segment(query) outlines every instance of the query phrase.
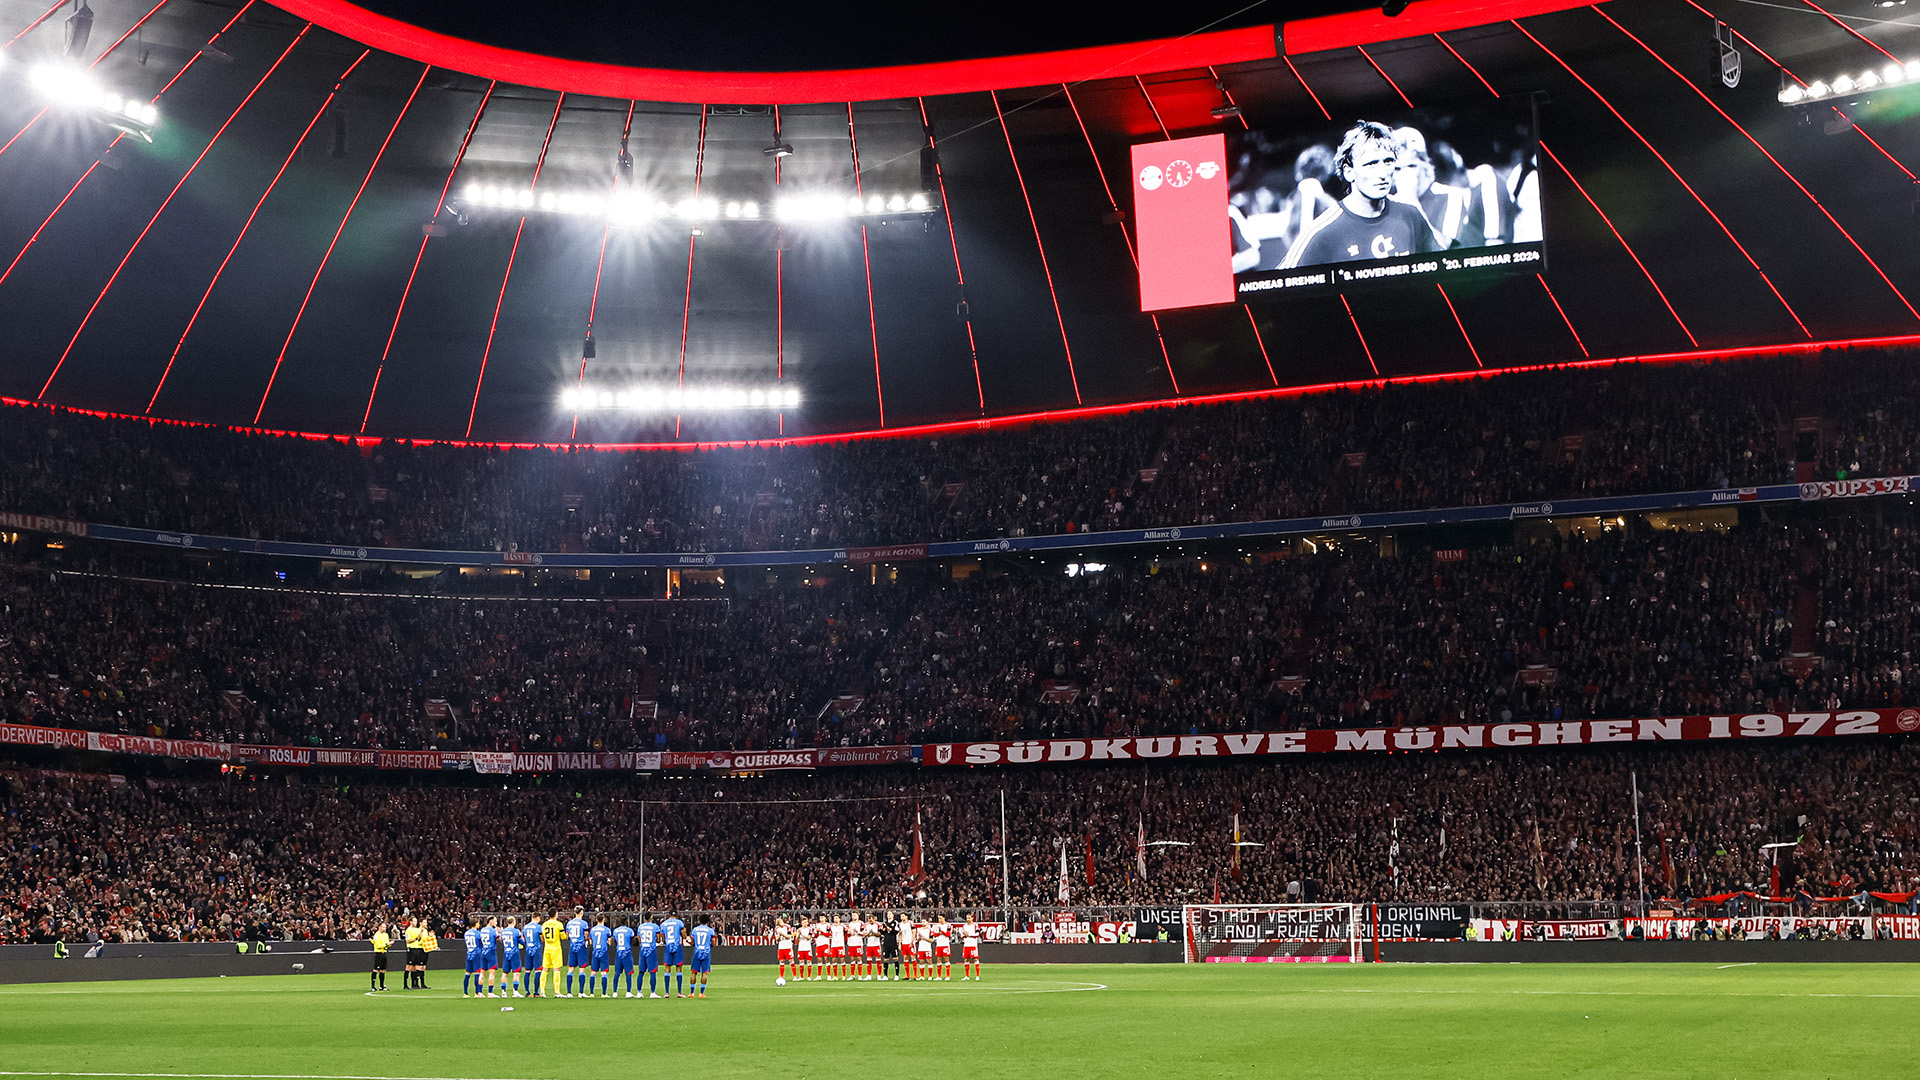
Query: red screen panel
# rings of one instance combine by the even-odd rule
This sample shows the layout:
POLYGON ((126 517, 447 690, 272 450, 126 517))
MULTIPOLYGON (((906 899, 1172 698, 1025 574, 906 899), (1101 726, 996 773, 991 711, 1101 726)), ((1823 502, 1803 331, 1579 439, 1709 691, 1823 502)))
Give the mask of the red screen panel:
POLYGON ((1142 311, 1231 303, 1235 298, 1228 211, 1228 191, 1225 137, 1215 134, 1132 146, 1132 185, 1137 235, 1142 311))

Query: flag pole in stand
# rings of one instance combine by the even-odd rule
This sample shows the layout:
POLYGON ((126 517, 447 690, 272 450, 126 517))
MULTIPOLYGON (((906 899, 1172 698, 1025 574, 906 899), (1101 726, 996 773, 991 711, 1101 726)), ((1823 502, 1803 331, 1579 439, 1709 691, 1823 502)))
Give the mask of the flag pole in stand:
POLYGON ((1642 844, 1639 795, 1637 785, 1637 770, 1629 773, 1631 784, 1636 856, 1636 882, 1638 893, 1637 911, 1643 926, 1646 918, 1646 900, 1642 862, 1642 844))
POLYGON ((1003 788, 1000 793, 1000 802, 1002 833, 1001 860, 1003 883, 1003 921, 1011 925, 1010 890, 1010 869, 1007 852, 1008 841, 1006 811, 1006 793, 1003 788))

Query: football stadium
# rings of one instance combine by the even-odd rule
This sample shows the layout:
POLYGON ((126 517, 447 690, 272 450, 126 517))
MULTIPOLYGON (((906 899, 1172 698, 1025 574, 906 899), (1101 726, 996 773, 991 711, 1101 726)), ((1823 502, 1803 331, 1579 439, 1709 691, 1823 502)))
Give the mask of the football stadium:
POLYGON ((515 0, 0 0, 0 1076, 213 1080, 590 1080, 648 1070, 717 1077, 1799 1077, 1899 1075, 1920 994, 1920 19, 1904 0, 1222 0, 1129 12, 1110 5, 544 5, 515 0))

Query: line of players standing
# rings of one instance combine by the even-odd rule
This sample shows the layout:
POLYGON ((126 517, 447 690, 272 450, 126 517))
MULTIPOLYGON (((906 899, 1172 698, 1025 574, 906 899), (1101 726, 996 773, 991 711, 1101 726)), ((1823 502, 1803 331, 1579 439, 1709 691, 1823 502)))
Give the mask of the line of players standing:
POLYGON ((783 917, 776 920, 774 932, 779 967, 776 984, 784 986, 790 973, 795 980, 829 981, 952 980, 952 946, 956 937, 960 940, 962 981, 981 979, 979 955, 981 932, 971 913, 958 927, 940 915, 930 922, 888 911, 883 920, 870 920, 855 912, 849 920, 803 917, 796 927, 783 917))
POLYGON ((467 954, 463 997, 592 997, 597 978, 600 997, 705 998, 713 948, 721 936, 704 922, 690 928, 672 913, 657 923, 648 919, 635 926, 608 926, 604 913, 589 922, 582 907, 563 923, 559 911, 543 922, 530 915, 523 927, 509 919, 503 926, 497 917, 474 918, 463 936, 467 954))

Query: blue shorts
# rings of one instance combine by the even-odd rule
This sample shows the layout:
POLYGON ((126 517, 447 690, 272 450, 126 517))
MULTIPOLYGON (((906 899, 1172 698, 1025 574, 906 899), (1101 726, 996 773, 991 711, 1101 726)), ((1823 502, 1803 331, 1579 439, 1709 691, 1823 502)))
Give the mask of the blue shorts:
POLYGON ((481 967, 483 971, 487 971, 494 970, 497 966, 497 955, 492 951, 487 951, 481 955, 481 967))
POLYGON ((637 970, 642 973, 656 972, 658 967, 658 953, 656 949, 641 949, 638 954, 638 965, 637 970))
POLYGON ((604 973, 609 970, 610 964, 609 954, 603 953, 592 954, 590 965, 591 970, 604 973))
POLYGON ((670 947, 665 950, 662 963, 668 966, 679 966, 685 964, 683 948, 677 947, 670 947))
POLYGON ((711 955, 696 951, 691 962, 691 969, 693 973, 702 974, 709 972, 711 965, 711 955))
POLYGON ((614 960, 614 971, 616 975, 623 975, 634 971, 634 956, 630 953, 616 953, 614 960))
POLYGON ((466 960, 465 971, 468 974, 476 974, 483 970, 483 958, 477 953, 467 954, 466 960))
POLYGON ((521 972, 523 965, 523 954, 521 950, 515 949, 507 951, 501 965, 502 970, 513 972, 521 972))
POLYGON ((567 966, 578 967, 583 967, 587 966, 589 954, 588 946, 583 943, 576 946, 569 946, 567 961, 567 966))

